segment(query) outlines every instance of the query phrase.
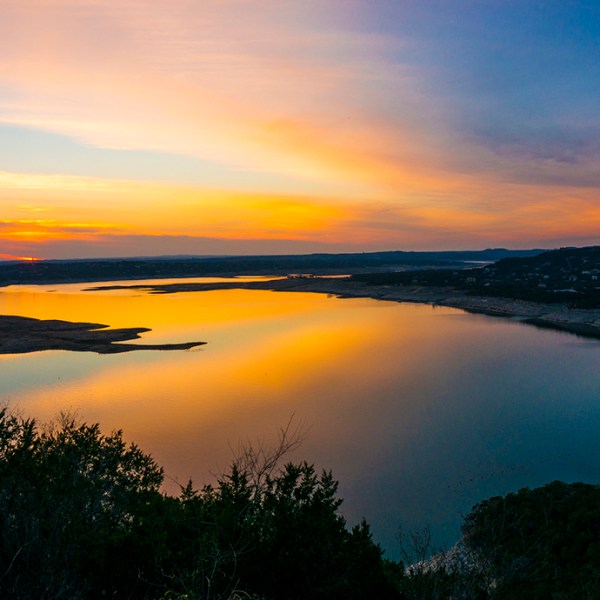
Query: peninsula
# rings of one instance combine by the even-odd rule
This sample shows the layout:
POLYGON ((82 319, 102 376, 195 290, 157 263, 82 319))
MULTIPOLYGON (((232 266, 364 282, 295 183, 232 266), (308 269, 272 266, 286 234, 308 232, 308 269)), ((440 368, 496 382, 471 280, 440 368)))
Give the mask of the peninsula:
POLYGON ((424 303, 457 308, 470 312, 510 318, 541 327, 556 329, 588 337, 600 339, 600 309, 590 309, 576 308, 567 303, 543 303, 504 297, 471 295, 458 289, 448 286, 444 287, 415 285, 380 285, 357 280, 351 277, 345 278, 300 276, 291 278, 255 282, 191 283, 182 283, 138 285, 104 286, 89 289, 100 290, 135 288, 163 294, 172 293, 207 291, 221 289, 260 289, 274 291, 323 293, 343 298, 369 298, 386 301, 424 303))
POLYGON ((104 354, 120 353, 136 350, 176 350, 189 349, 203 344, 206 342, 196 342, 173 344, 146 344, 115 343, 139 338, 141 333, 151 330, 146 328, 108 329, 106 324, 82 323, 57 320, 44 320, 15 316, 0 316, 0 354, 17 354, 45 350, 89 351, 104 354))
POLYGON ((290 275, 282 279, 212 283, 161 283, 102 287, 93 289, 138 288, 148 290, 154 293, 169 293, 233 288, 262 289, 275 291, 324 293, 344 297, 365 297, 388 301, 425 303, 446 306, 494 316, 507 317, 541 327, 551 328, 600 339, 600 247, 568 248, 538 253, 534 256, 509 257, 474 267, 458 268, 454 265, 447 265, 443 268, 429 268, 363 272, 346 277, 317 276, 313 273, 290 275))

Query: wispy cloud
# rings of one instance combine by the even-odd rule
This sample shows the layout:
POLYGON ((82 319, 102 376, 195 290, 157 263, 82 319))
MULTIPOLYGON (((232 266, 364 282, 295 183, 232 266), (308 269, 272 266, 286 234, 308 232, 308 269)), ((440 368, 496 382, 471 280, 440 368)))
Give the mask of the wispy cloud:
MULTIPOLYGON (((45 174, 28 162, 27 151, 0 175, 3 218, 22 225, 4 233, 13 237, 72 236, 74 241, 133 239, 164 239, 287 240, 304 243, 373 247, 471 246, 485 243, 518 245, 526 239, 589 239, 598 223, 600 177, 596 89, 600 89, 590 58, 573 62, 573 76, 561 51, 575 58, 583 55, 573 36, 549 46, 551 23, 539 14, 534 28, 531 8, 502 3, 425 3, 349 0, 294 2, 290 0, 218 0, 165 2, 134 0, 4 0, 0 28, 0 123, 13 125, 14 136, 21 130, 55 132, 75 140, 65 151, 65 166, 45 174), (68 166, 66 157, 85 147, 117 149, 101 174, 92 161, 102 161, 102 153, 87 152, 75 169, 68 166), (171 176, 157 174, 153 167, 163 154, 185 157, 171 176), (138 161, 141 151, 157 153, 151 162, 138 161), (25 224, 40 215, 53 226, 25 224)), ((59 143, 50 136, 42 140, 49 153, 59 143)), ((12 151, 0 141, 0 161, 12 151)))
POLYGON ((5 202, 5 217, 0 223, 0 250, 14 255, 55 256, 120 256, 130 254, 190 253, 203 254, 237 252, 244 253, 309 251, 314 250, 347 251, 425 248, 441 249, 505 245, 513 247, 523 245, 522 240, 528 240, 528 245, 547 246, 559 239, 566 245, 571 238, 597 243, 600 229, 600 207, 595 189, 550 186, 546 187, 506 183, 487 190, 481 185, 448 187, 443 193, 435 190, 409 193, 396 201, 374 198, 347 202, 345 198, 318 197, 278 194, 244 194, 223 190, 117 181, 69 181, 70 187, 59 189, 53 201, 42 184, 43 176, 35 176, 31 190, 15 183, 16 176, 8 178, 14 189, 0 189, 4 197, 16 188, 18 193, 14 203, 5 202), (95 198, 102 199, 101 221, 95 198), (83 189, 87 202, 79 202, 83 189), (25 194, 29 202, 23 204, 25 194))
POLYGON ((52 219, 21 219, 19 220, 0 220, 0 237, 1 243, 20 242, 37 242, 51 240, 61 240, 67 238, 71 240, 94 240, 108 232, 113 235, 117 234, 122 228, 109 223, 82 223, 64 222, 52 219))
MULTIPOLYGON (((381 172, 411 165, 410 155, 423 154, 424 134, 417 125, 428 99, 415 87, 415 72, 386 59, 402 43, 389 36, 323 27, 311 3, 301 10, 289 2, 262 2, 260 10, 245 2, 206 2, 200 11, 194 3, 144 4, 131 0, 119 3, 9 2, 0 28, 8 54, 16 57, 1 74, 9 99, 0 104, 0 121, 59 132, 92 144, 116 148, 151 149, 181 153, 265 172, 282 172, 294 178, 335 179, 341 190, 348 187, 345 178, 382 184, 381 172), (37 39, 35 49, 29 40, 37 39)), ((326 1, 322 16, 338 4, 326 1)), ((431 162, 434 148, 428 148, 431 162)))

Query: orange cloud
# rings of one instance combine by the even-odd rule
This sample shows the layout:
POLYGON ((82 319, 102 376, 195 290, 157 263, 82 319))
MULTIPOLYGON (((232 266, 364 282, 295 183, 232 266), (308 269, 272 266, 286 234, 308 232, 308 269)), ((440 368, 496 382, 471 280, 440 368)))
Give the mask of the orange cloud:
POLYGON ((171 236, 176 235, 214 237, 229 239, 286 239, 293 240, 310 239, 329 231, 337 221, 343 220, 346 209, 342 203, 331 199, 298 196, 238 193, 227 190, 216 190, 142 182, 5 173, 0 175, 0 195, 3 199, 6 218, 0 221, 0 238, 6 240, 45 240, 63 238, 84 240, 119 235, 171 236), (31 218, 32 208, 35 216, 43 214, 45 218, 31 218))
POLYGON ((283 242, 275 251, 284 252, 286 247, 310 251, 310 246, 297 246, 292 242, 304 242, 340 250, 480 247, 502 244, 511 246, 572 238, 593 240, 600 229, 600 209, 594 189, 523 185, 480 181, 465 177, 462 186, 454 178, 443 192, 436 185, 399 189, 397 194, 366 200, 281 194, 238 193, 234 191, 143 182, 35 175, 4 174, 0 179, 0 188, 5 218, 0 223, 0 241, 17 245, 3 251, 16 255, 38 255, 34 248, 50 244, 83 242, 96 243, 101 247, 123 247, 123 254, 178 253, 168 248, 185 248, 185 253, 193 253, 195 238, 199 253, 230 252, 221 242, 228 239, 238 251, 252 247, 254 252, 275 250, 268 240, 283 242), (185 237, 178 246, 175 240, 177 236, 185 237), (258 244, 243 244, 255 239, 258 244))
POLYGON ((219 239, 313 241, 347 248, 450 247, 594 237, 598 231, 597 166, 582 160, 575 164, 535 159, 528 155, 498 152, 454 131, 442 98, 432 98, 417 67, 401 64, 403 40, 343 28, 338 2, 307 3, 263 0, 258 8, 245 0, 190 2, 140 3, 136 0, 81 2, 77 0, 5 0, 0 25, 1 84, 0 121, 65 134, 83 143, 108 148, 152 150, 193 157, 190 179, 203 185, 155 183, 150 171, 143 182, 78 176, 0 172, 1 216, 14 224, 0 229, 1 240, 13 243, 150 239, 178 237, 219 239), (217 181, 208 165, 217 165, 222 178, 217 181), (48 219, 25 222, 40 213, 48 219))
POLYGON ((298 190, 298 182, 322 182, 338 193, 356 195, 358 181, 364 194, 371 185, 399 181, 389 175, 404 169, 399 156, 424 145, 419 130, 411 124, 410 106, 425 103, 425 97, 415 98, 414 85, 399 68, 380 57, 399 43, 380 35, 323 31, 309 22, 315 17, 310 10, 293 9, 289 3, 265 2, 256 14, 240 13, 239 3, 206 2, 201 11, 188 3, 150 4, 141 12, 135 2, 85 4, 54 0, 28 7, 28 2, 9 1, 3 21, 11 34, 11 52, 17 59, 7 61, 2 76, 6 86, 20 97, 18 103, 0 102, 0 121, 63 133, 92 144, 106 147, 156 149, 221 162, 234 172, 240 168, 289 177, 285 191, 298 190), (369 91, 374 85, 391 85, 407 116, 400 124, 400 131, 389 134, 389 123, 381 123, 378 95, 369 91), (271 18, 285 18, 287 27, 274 30, 271 18), (30 44, 36 38, 43 52, 30 44), (307 35, 311 41, 311 51, 307 53, 307 35))

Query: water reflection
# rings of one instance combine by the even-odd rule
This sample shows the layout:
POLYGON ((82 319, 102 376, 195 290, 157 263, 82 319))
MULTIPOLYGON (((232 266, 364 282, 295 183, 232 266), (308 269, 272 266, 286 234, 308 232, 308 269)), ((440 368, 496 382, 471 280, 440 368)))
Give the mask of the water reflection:
POLYGON ((158 295, 135 292, 81 292, 81 286, 52 286, 52 293, 35 289, 9 289, 0 293, 0 313, 101 322, 117 327, 150 326, 147 341, 173 342, 199 338, 208 342, 200 351, 99 356, 61 352, 5 357, 0 362, 0 389, 4 398, 27 414, 46 421, 62 409, 77 410, 87 421, 99 421, 105 429, 123 428, 129 438, 154 455, 170 477, 184 483, 190 475, 199 485, 227 465, 239 440, 268 440, 293 416, 307 426, 310 434, 295 456, 335 471, 347 516, 353 522, 364 516, 372 523, 376 538, 394 553, 397 524, 416 527, 431 523, 439 543, 455 540, 460 519, 474 501, 526 485, 534 486, 554 479, 599 481, 600 372, 598 342, 575 342, 572 336, 440 307, 330 298, 323 295, 236 290, 158 295))

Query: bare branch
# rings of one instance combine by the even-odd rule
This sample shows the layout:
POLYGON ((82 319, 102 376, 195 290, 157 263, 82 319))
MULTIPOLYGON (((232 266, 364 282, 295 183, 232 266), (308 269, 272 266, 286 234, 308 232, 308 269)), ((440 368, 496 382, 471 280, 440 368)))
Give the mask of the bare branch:
POLYGON ((240 472, 245 474, 256 490, 260 489, 266 480, 271 477, 280 465, 283 457, 297 449, 306 439, 308 432, 303 422, 295 423, 293 413, 286 425, 279 430, 278 441, 274 447, 269 447, 259 440, 254 443, 248 442, 240 444, 234 458, 234 465, 240 472))

